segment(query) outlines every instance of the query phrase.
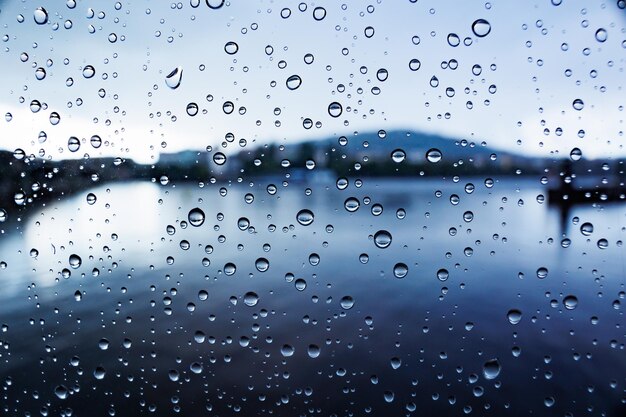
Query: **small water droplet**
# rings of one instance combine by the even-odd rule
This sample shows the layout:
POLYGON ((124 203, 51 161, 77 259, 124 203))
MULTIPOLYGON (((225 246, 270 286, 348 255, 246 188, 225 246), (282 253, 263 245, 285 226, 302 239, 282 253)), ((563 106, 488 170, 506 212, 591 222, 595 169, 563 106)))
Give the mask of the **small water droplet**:
POLYGON ((548 269, 544 267, 541 267, 537 269, 536 274, 539 279, 545 279, 548 275, 548 269))
POLYGON ((314 344, 310 344, 307 349, 307 352, 310 358, 316 358, 320 356, 321 351, 318 345, 314 344))
POLYGON ((288 344, 284 344, 281 348, 281 355, 284 357, 290 357, 294 354, 295 350, 294 347, 288 344))
POLYGON ((449 277, 449 273, 447 269, 443 268, 437 271, 437 275, 436 273, 438 279, 443 282, 447 280, 449 277))
POLYGON ((68 139, 68 148, 70 151, 71 152, 75 152, 79 150, 80 148, 80 140, 76 137, 73 136, 68 139))
POLYGON ((193 102, 191 102, 187 104, 186 109, 187 114, 192 117, 197 115, 199 110, 198 107, 197 103, 193 102))
POLYGON ((447 37, 447 41, 449 45, 453 47, 457 47, 460 43, 460 39, 458 35, 454 33, 449 33, 447 37))
POLYGON ((358 210, 360 206, 360 203, 358 199, 354 197, 350 197, 345 200, 344 205, 345 209, 349 212, 354 212, 358 210))
POLYGON ((55 387, 54 392, 57 397, 62 400, 67 399, 69 392, 68 388, 63 385, 57 385, 59 386, 55 387))
POLYGON ((265 272, 269 269, 270 265, 268 259, 264 258, 258 258, 255 262, 255 266, 258 271, 261 272, 265 272))
POLYGON ((76 254, 72 254, 69 258, 69 262, 70 266, 74 269, 76 269, 80 267, 82 263, 82 261, 81 257, 76 254))
POLYGON ((594 227, 592 223, 586 222, 580 226, 580 231, 582 235, 586 236, 590 236, 593 232, 594 231, 594 227))
POLYGON ((84 78, 88 79, 92 78, 95 74, 95 68, 91 65, 86 65, 83 69, 82 73, 84 77, 84 78))
POLYGON ((93 373, 94 377, 98 380, 103 380, 106 374, 106 373, 105 369, 101 366, 97 366, 93 373))
POLYGON ((307 283, 305 279, 299 278, 295 280, 294 283, 295 288, 299 291, 303 291, 306 289, 307 283))
POLYGON ((406 154, 404 150, 400 149, 396 149, 391 153, 391 157, 394 162, 396 163, 400 163, 404 161, 406 157, 406 154))
POLYGON ((393 270, 393 273, 395 277, 400 279, 405 277, 408 273, 408 267, 406 264, 402 263, 398 263, 394 266, 393 270))
POLYGON ((226 0, 206 0, 206 3, 209 8, 214 9, 218 9, 222 7, 224 5, 225 1, 226 0))
POLYGON ((232 41, 230 41, 225 44, 224 49, 225 52, 230 55, 233 55, 237 53, 239 48, 237 43, 232 41))
POLYGON ((570 157, 572 161, 579 161, 582 157, 582 150, 576 147, 570 151, 570 157))
POLYGON ((391 368, 395 370, 401 367, 402 362, 400 358, 396 357, 392 357, 390 361, 391 368))
POLYGON ((580 99, 575 99, 572 104, 573 108, 578 111, 581 111, 584 107, 584 102, 580 99))
POLYGON ((599 28, 595 33, 595 37, 597 41, 602 43, 606 41, 608 37, 608 35, 607 31, 603 28, 599 28))
POLYGON ((326 16, 326 9, 322 7, 315 7, 313 11, 313 16, 316 21, 320 21, 324 19, 326 16))

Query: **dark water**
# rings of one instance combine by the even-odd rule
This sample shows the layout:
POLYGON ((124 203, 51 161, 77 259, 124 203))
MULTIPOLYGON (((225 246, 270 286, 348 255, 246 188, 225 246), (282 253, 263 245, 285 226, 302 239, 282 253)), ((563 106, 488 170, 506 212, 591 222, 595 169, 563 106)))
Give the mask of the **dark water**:
POLYGON ((1 404, 4 415, 199 415, 357 416, 426 415, 624 415, 626 398, 624 247, 626 212, 623 205, 574 206, 562 225, 560 209, 537 202, 537 195, 547 193, 534 181, 501 180, 489 189, 477 178, 473 194, 465 193, 466 182, 414 180, 395 181, 371 179, 358 189, 352 181, 346 190, 310 184, 311 196, 305 193, 306 185, 293 184, 270 196, 263 185, 233 184, 222 197, 216 184, 201 188, 191 183, 165 187, 143 183, 116 184, 89 191, 98 196, 95 205, 87 204, 86 192, 34 212, 0 237, 0 260, 7 264, 0 272, 0 341, 1 404), (194 206, 202 209, 207 216, 201 227, 181 226, 194 206), (388 248, 377 248, 372 235, 386 229, 393 238, 388 248), (315 214, 310 226, 298 224, 296 214, 305 207, 315 214), (348 197, 359 198, 360 208, 351 214, 343 206, 348 197), (405 278, 395 278, 393 271, 398 262, 409 267, 405 278), (516 308, 522 315, 518 324, 511 324, 506 314, 516 308), (254 264, 259 257, 269 260, 269 269, 261 273, 254 264), (593 232, 586 237, 580 230, 584 222, 593 224, 593 232), (251 229, 238 229, 239 218, 248 218, 251 229), (76 254, 83 262, 75 269, 70 264, 70 256, 76 254), (373 204, 382 204, 383 214, 372 215, 373 204), (233 275, 226 275, 228 262, 237 266, 233 275), (296 288, 298 278, 307 282, 304 291, 296 288), (548 269, 546 278, 536 276, 539 268, 548 269), (441 269, 448 271, 446 281, 437 278, 441 269), (454 193, 461 199, 455 206, 449 199, 454 193), (598 247, 598 240, 606 238, 607 248, 598 247), (407 213, 401 220, 396 214, 399 208, 407 213), (176 233, 168 234, 166 226, 173 225, 176 233), (251 291, 259 297, 252 305, 251 291), (255 198, 246 203, 247 192, 255 198))

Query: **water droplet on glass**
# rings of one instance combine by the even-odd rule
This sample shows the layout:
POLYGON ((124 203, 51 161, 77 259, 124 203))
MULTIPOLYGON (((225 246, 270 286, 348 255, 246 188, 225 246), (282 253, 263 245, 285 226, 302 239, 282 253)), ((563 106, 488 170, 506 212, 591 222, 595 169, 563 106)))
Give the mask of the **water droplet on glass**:
POLYGON ((69 262, 70 266, 74 269, 76 269, 80 267, 82 263, 82 261, 81 257, 75 254, 71 254, 69 258, 69 262))
POLYGON ((403 162, 406 156, 406 154, 404 150, 400 149, 396 149, 391 153, 391 157, 392 159, 395 163, 399 163, 403 162))
POLYGON ((284 344, 281 348, 281 355, 284 357, 290 357, 294 354, 295 350, 294 347, 288 344, 284 344))
POLYGON ((575 99, 572 104, 573 108, 578 111, 582 110, 584 107, 584 102, 580 99, 575 99))
POLYGON ((290 90, 295 90, 301 86, 302 80, 300 76, 294 74, 287 78, 286 83, 287 88, 290 90))
POLYGON ((510 309, 507 314, 507 318, 510 323, 514 325, 518 324, 521 320, 522 316, 522 312, 520 310, 514 309, 510 309))
POLYGON ((165 82, 168 87, 172 89, 175 89, 179 87, 181 83, 182 79, 183 70, 181 66, 178 66, 167 75, 165 79, 165 82))
POLYGON ((197 362, 193 362, 190 366, 190 370, 195 374, 201 374, 203 371, 203 365, 197 362))
POLYGON ((430 148, 426 153, 426 158, 429 162, 433 163, 437 163, 438 162, 442 159, 442 155, 441 151, 435 148, 430 148))
POLYGON ((254 292, 247 292, 244 296, 243 300, 246 305, 251 307, 256 305, 257 304, 259 299, 258 295, 254 292))
POLYGON ((350 296, 345 296, 340 300, 340 304, 341 306, 344 310, 348 310, 351 309, 354 305, 354 299, 350 296))
POLYGON ((392 240, 392 236, 388 231, 384 230, 379 230, 381 231, 376 232, 374 236, 374 242, 377 248, 386 248, 391 244, 392 240))
POLYGON ((460 43, 460 39, 458 35, 454 33, 449 33, 447 37, 447 41, 449 45, 453 47, 457 47, 460 43))
POLYGON ((213 156, 213 162, 217 165, 224 165, 227 159, 225 155, 221 152, 216 152, 213 156))
POLYGON ((37 7, 39 8, 36 8, 33 15, 34 19, 34 20, 37 24, 42 25, 46 24, 48 21, 48 14, 45 8, 41 7, 37 7))
POLYGON ((324 19, 326 15, 326 9, 322 7, 315 7, 313 11, 313 16, 315 20, 320 21, 324 19))
POLYGON ((313 223, 314 219, 314 213, 307 209, 302 209, 297 213, 296 218, 299 224, 304 225, 302 226, 307 226, 313 223))
POLYGON ((375 31, 373 27, 371 26, 369 26, 364 29, 364 35, 368 38, 370 38, 374 36, 375 31))
POLYGON ((382 68, 378 70, 376 75, 378 80, 382 82, 386 81, 388 77, 388 70, 384 68, 382 68))
POLYGON ((68 148, 71 152, 75 152, 79 150, 80 146, 80 140, 76 137, 73 136, 68 139, 68 148))
POLYGON ((298 291, 302 291, 306 289, 307 284, 306 280, 302 279, 303 278, 299 278, 294 281, 294 285, 295 287, 298 291))
POLYGON ((498 359, 492 359, 485 362, 483 366, 483 375, 486 379, 491 380, 497 378, 501 371, 501 366, 498 359))
POLYGON ((68 397, 69 392, 68 388, 63 385, 58 385, 54 390, 55 395, 60 399, 64 400, 65 399, 68 397))
POLYGON ((255 266, 258 271, 261 272, 266 272, 269 268, 270 265, 268 259, 264 258, 258 258, 255 262, 255 266))
POLYGON ((196 207, 196 208, 191 209, 188 214, 188 220, 191 225, 195 227, 199 227, 200 226, 204 223, 205 217, 205 213, 201 209, 196 207))
POLYGON ((414 58, 415 59, 411 59, 409 63, 409 68, 411 71, 415 71, 419 70, 421 66, 421 62, 418 59, 414 58))
POLYGON ((314 358, 318 358, 321 352, 321 351, 318 345, 312 344, 310 344, 307 349, 307 354, 308 352, 309 357, 314 358))
POLYGON ((97 149, 102 145, 102 141, 99 135, 93 135, 90 139, 90 143, 93 148, 97 149))
POLYGON ((197 115, 198 113, 198 107, 197 103, 193 102, 191 102, 187 104, 186 109, 187 114, 192 117, 197 115))
POLYGON ((594 229, 594 227, 592 223, 586 222, 580 226, 580 232, 585 236, 589 236, 593 233, 594 229))
POLYGON ((235 264, 231 262, 229 262, 224 265, 224 271, 225 275, 230 276, 234 275, 236 273, 236 269, 237 269, 235 264))
POLYGON ((491 26, 490 24, 487 20, 483 19, 478 19, 473 22, 472 26, 472 30, 474 34, 478 37, 483 37, 487 36, 490 32, 491 30, 491 26))
POLYGON ((400 367, 402 363, 401 359, 397 357, 393 357, 390 361, 390 366, 391 364, 392 369, 396 370, 396 369, 400 368, 400 367))
POLYGON ((568 295, 563 299, 563 303, 564 307, 568 310, 572 310, 576 308, 578 304, 578 298, 572 295, 568 295))
POLYGON ((393 270, 393 273, 395 277, 400 279, 405 277, 408 273, 408 267, 406 264, 402 263, 398 263, 394 266, 393 270))
POLYGON ((358 199, 354 197, 349 197, 349 198, 345 200, 344 205, 345 209, 349 212, 354 212, 358 210, 360 206, 360 203, 358 199))
POLYGON ((544 267, 541 267, 537 269, 536 274, 539 279, 545 279, 548 275, 548 269, 544 267))
POLYGON ((333 102, 329 104, 328 108, 328 112, 330 116, 335 117, 339 117, 342 113, 343 109, 340 103, 336 102, 333 102))
POLYGON ((449 273, 447 269, 442 268, 437 271, 437 275, 436 273, 438 279, 443 282, 447 280, 449 277, 449 273))
POLYGON ((95 74, 95 68, 91 65, 86 65, 83 69, 82 73, 84 77, 84 78, 88 79, 92 78, 95 74))
POLYGON ((595 37, 598 42, 602 42, 601 43, 606 41, 608 37, 608 35, 607 31, 603 28, 599 28, 595 33, 595 37))
POLYGON ((106 374, 106 373, 105 369, 101 366, 97 366, 93 373, 94 377, 98 380, 103 380, 106 374))
POLYGON ((218 9, 222 7, 224 5, 225 1, 226 0, 206 0, 206 3, 209 8, 214 9, 218 9))
POLYGON ((224 50, 227 54, 232 55, 236 54, 238 51, 238 45, 236 42, 230 41, 226 43, 224 47, 224 50))
POLYGON ((98 345, 101 350, 103 350, 103 351, 108 349, 110 343, 108 339, 104 338, 103 338, 99 341, 98 345))
POLYGON ((579 161, 582 157, 582 150, 576 147, 570 151, 570 157, 572 161, 579 161))

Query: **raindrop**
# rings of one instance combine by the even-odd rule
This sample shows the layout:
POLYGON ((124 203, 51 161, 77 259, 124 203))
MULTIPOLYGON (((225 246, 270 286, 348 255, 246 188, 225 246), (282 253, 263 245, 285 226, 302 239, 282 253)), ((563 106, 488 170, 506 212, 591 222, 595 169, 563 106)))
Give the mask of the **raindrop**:
POLYGON ((585 236, 589 236, 593 233, 594 229, 594 227, 592 223, 586 222, 580 226, 580 232, 585 236))
POLYGON ((388 77, 388 73, 387 69, 383 68, 382 68, 378 70, 376 75, 378 80, 382 82, 386 81, 388 77))
POLYGON ((487 20, 483 19, 478 19, 473 22, 472 26, 472 30, 474 34, 478 37, 483 37, 487 36, 490 32, 491 30, 491 26, 490 24, 487 20))
POLYGON ((376 232, 374 236, 374 242, 377 248, 382 248, 382 249, 386 248, 391 244, 392 240, 392 236, 388 231, 384 230, 379 230, 381 231, 376 232))
POLYGON ((310 358, 318 358, 321 352, 319 346, 314 344, 310 344, 307 349, 307 352, 310 358))
POLYGON ((69 392, 68 388, 63 385, 58 385, 54 390, 55 395, 60 399, 64 400, 65 399, 68 397, 69 392))
POLYGON ((101 366, 97 366, 93 373, 93 374, 96 379, 100 380, 104 379, 106 373, 105 369, 101 366))
POLYGON ((400 279, 405 277, 408 273, 408 267, 406 264, 402 263, 398 263, 394 266, 393 270, 393 273, 395 277, 400 279))
POLYGON ((454 33, 450 33, 449 35, 448 33, 447 40, 448 44, 453 47, 457 47, 460 43, 460 39, 458 35, 454 33))
POLYGON ((41 7, 39 7, 35 9, 33 17, 34 17, 34 20, 37 24, 42 25, 46 24, 48 21, 48 14, 45 8, 41 7))
POLYGON ((607 239, 601 238, 603 239, 599 239, 597 243, 598 248, 603 249, 604 249, 608 248, 609 244, 607 239))
POLYGON ((206 3, 209 8, 214 9, 218 9, 222 7, 224 5, 225 1, 226 0, 206 0, 206 3))
POLYGON ((548 275, 548 269, 544 267, 541 267, 537 269, 536 274, 539 279, 545 279, 548 275))
POLYGON ((216 152, 213 156, 213 160, 216 165, 223 165, 226 161, 227 159, 225 155, 221 152, 216 152))
POLYGON ((603 28, 599 28, 595 33, 595 37, 598 42, 602 42, 601 43, 606 41, 608 37, 608 35, 607 31, 603 28))
POLYGON ((419 70, 421 66, 421 62, 417 59, 415 58, 410 60, 409 65, 410 70, 415 71, 419 70))
POLYGON ((426 153, 426 158, 429 162, 434 163, 435 163, 439 162, 442 158, 442 152, 439 150, 435 148, 430 148, 426 153))
POLYGON ((572 104, 573 108, 578 111, 582 110, 584 107, 584 102, 580 99, 575 99, 572 104))
POLYGON ((485 362, 483 366, 483 375, 486 379, 491 380, 497 378, 501 371, 501 366, 498 359, 492 359, 485 362))
POLYGON ((520 310, 514 309, 510 309, 507 314, 507 318, 510 323, 514 325, 518 324, 521 320, 522 316, 522 312, 520 310))
POLYGON ((68 148, 71 152, 75 152, 79 150, 80 146, 80 140, 77 138, 73 136, 68 139, 68 148))
POLYGON ((225 275, 230 276, 234 275, 236 271, 236 265, 233 263, 229 262, 224 265, 224 271, 225 275))
POLYGON ((406 154, 404 150, 400 149, 396 149, 391 153, 391 157, 394 162, 396 163, 400 163, 404 161, 406 156, 406 154))
POLYGON ((322 7, 315 7, 313 11, 313 16, 316 21, 320 21, 324 19, 326 15, 326 9, 322 7))
POLYGON ((270 265, 268 259, 264 258, 258 258, 255 262, 255 266, 258 271, 261 272, 266 272, 269 268, 270 265))
POLYGON ((563 303, 564 307, 568 310, 572 310, 576 308, 578 304, 578 298, 572 295, 568 295, 563 299, 563 303))
POLYGON ((247 292, 244 296, 244 300, 243 300, 246 305, 251 307, 256 305, 258 302, 259 297, 258 296, 255 292, 247 292))
POLYGON ((447 269, 442 268, 437 271, 437 278, 442 282, 446 281, 449 277, 449 273, 447 269))
POLYGON ((49 120, 52 125, 57 125, 60 121, 60 117, 59 113, 55 112, 51 112, 50 117, 49 115, 49 120))
POLYGON ((227 54, 232 55, 236 54, 238 51, 238 44, 232 41, 230 41, 225 44, 224 49, 227 54))
POLYGON ((375 31, 373 27, 371 26, 369 26, 364 29, 364 35, 368 38, 370 38, 374 36, 375 31))
POLYGON ((90 143, 92 147, 96 149, 98 148, 102 145, 102 141, 99 135, 93 135, 90 139, 90 143))
POLYGON ((349 212, 354 212, 358 210, 360 206, 360 203, 358 199, 354 197, 350 197, 345 200, 344 205, 345 209, 349 212))
POLYGON ((205 213, 200 208, 196 207, 196 208, 191 209, 188 214, 188 220, 191 225, 195 227, 199 227, 200 226, 204 223, 205 217, 205 213))
POLYGON ((344 310, 348 310, 351 309, 354 305, 354 299, 350 296, 345 296, 340 300, 340 304, 341 306, 344 310))
POLYGON ((295 350, 294 347, 288 344, 284 344, 281 348, 281 355, 284 357, 290 357, 294 354, 295 350))
POLYGON ((329 104, 328 108, 328 112, 330 116, 335 117, 339 117, 342 113, 343 109, 340 103, 336 102, 333 102, 329 104))
POLYGON ((197 362, 193 362, 190 366, 190 370, 195 374, 201 374, 203 371, 203 365, 197 362))
POLYGON ((183 70, 181 66, 178 66, 167 75, 165 79, 165 82, 168 87, 172 89, 175 89, 179 87, 181 83, 182 79, 183 70))
POLYGON ((108 349, 110 342, 105 338, 101 338, 98 344, 98 345, 101 351, 102 349, 103 351, 108 349))
POLYGON ((294 283, 295 288, 299 291, 304 291, 306 288, 307 284, 306 280, 302 279, 303 278, 299 278, 295 280, 294 283))
POLYGON ((579 161, 582 157, 582 150, 576 147, 572 149, 570 153, 570 157, 572 161, 579 161))
POLYGON ((395 370, 401 367, 402 362, 400 358, 396 357, 392 357, 390 361, 391 368, 395 370))
POLYGON ((74 269, 76 269, 80 267, 82 263, 82 260, 79 255, 73 254, 69 256, 69 262, 70 266, 74 269))
POLYGON ((302 80, 300 76, 298 75, 291 75, 286 81, 286 85, 289 90, 295 90, 301 86, 302 80))
POLYGON ((191 102, 187 104, 186 109, 187 114, 192 117, 197 115, 198 113, 198 107, 197 103, 193 102, 191 102))
POLYGON ((304 226, 308 226, 313 223, 314 219, 314 215, 313 212, 307 209, 302 209, 297 213, 296 218, 299 224, 303 225, 304 226))
POLYGON ((88 79, 92 78, 95 74, 95 68, 91 65, 86 65, 83 69, 82 73, 84 77, 84 78, 88 79))

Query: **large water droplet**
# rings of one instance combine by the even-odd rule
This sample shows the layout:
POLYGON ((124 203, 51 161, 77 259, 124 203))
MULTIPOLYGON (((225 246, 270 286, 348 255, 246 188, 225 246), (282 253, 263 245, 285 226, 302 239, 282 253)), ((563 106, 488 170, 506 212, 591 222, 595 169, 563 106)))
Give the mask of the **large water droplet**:
POLYGON ((42 25, 46 24, 48 21, 48 14, 45 8, 41 7, 37 7, 39 8, 36 8, 33 15, 34 19, 34 20, 37 24, 42 25))
POLYGON ((490 32, 491 30, 491 26, 490 24, 487 20, 483 19, 478 19, 473 22, 472 26, 472 30, 474 34, 478 37, 483 37, 487 36, 490 32))
POLYGON ((257 304, 259 299, 258 295, 254 292, 247 292, 244 296, 244 300, 243 300, 246 305, 251 307, 256 305, 257 304))
POLYGON ((598 42, 602 42, 601 43, 606 41, 608 37, 608 35, 607 31, 603 28, 599 28, 595 33, 595 37, 598 42))
POLYGON ((76 137, 73 136, 68 139, 68 148, 70 151, 71 152, 75 152, 79 150, 81 145, 80 140, 76 137))
POLYGON ((572 161, 579 161, 582 157, 582 150, 576 147, 570 151, 570 157, 572 161))
POLYGON ((392 236, 388 231, 384 230, 379 230, 381 231, 376 232, 374 236, 374 242, 377 248, 386 248, 391 244, 392 240, 392 236))
POLYGON ((182 79, 183 70, 181 66, 178 66, 167 75, 165 81, 166 84, 169 88, 174 89, 178 88, 180 86, 182 79))
POLYGON ((76 254, 72 254, 69 258, 69 262, 70 266, 74 269, 76 269, 80 267, 82 263, 82 261, 81 257, 76 254))
POLYGON ((396 149, 391 153, 391 157, 394 162, 396 163, 400 163, 404 161, 406 157, 406 154, 404 150, 400 149, 396 149))
POLYGON ((294 354, 295 350, 294 347, 288 344, 284 344, 281 348, 281 355, 284 357, 290 357, 294 354))
POLYGON ((191 225, 195 227, 199 227, 200 226, 204 223, 205 217, 205 213, 200 208, 196 207, 196 208, 191 209, 188 214, 188 220, 191 225))
POLYGON ((507 318, 510 323, 514 325, 518 324, 521 320, 522 316, 522 312, 520 310, 514 309, 510 309, 507 314, 507 318))
POLYGON ((94 377, 98 380, 103 380, 106 374, 106 373, 105 369, 101 366, 97 366, 93 373, 94 377))
POLYGON ((589 236, 593 233, 594 229, 594 227, 592 223, 586 222, 580 226, 580 232, 585 236, 589 236))
POLYGON ((309 357, 314 358, 318 358, 321 352, 321 351, 318 345, 312 344, 310 344, 307 349, 307 354, 308 352, 309 357))
POLYGON ((572 310, 576 308, 578 304, 578 300, 576 296, 572 295, 568 295, 563 299, 563 303, 564 307, 568 310, 572 310))
POLYGON ((353 297, 349 296, 345 296, 340 300, 340 304, 343 309, 347 310, 351 309, 354 305, 354 301, 353 297))
POLYGON ((429 162, 434 163, 435 163, 439 162, 442 158, 442 152, 439 150, 435 148, 430 148, 426 153, 426 158, 429 162))
POLYGON ((238 45, 236 42, 230 41, 225 44, 224 49, 227 54, 232 55, 236 54, 238 51, 238 45))
POLYGON ((584 103, 582 99, 575 99, 572 104, 573 108, 578 111, 582 110, 584 107, 584 103))
POLYGON ((91 65, 86 65, 83 69, 82 73, 84 77, 84 78, 88 79, 92 78, 95 74, 95 68, 91 65))
POLYGON ((449 45, 453 47, 457 47, 460 43, 460 39, 458 35, 454 33, 449 33, 447 37, 447 41, 449 45))
POLYGON ((446 281, 449 277, 449 273, 447 269, 443 268, 437 271, 437 277, 441 282, 446 281))
POLYGON ((297 214, 296 218, 299 224, 304 225, 302 226, 307 226, 313 223, 314 219, 314 215, 313 212, 307 209, 301 209, 297 214))
POLYGON ((498 359, 492 359, 485 362, 483 366, 483 375, 486 379, 491 380, 497 378, 501 371, 501 366, 498 359))
POLYGON ((218 9, 222 7, 224 5, 225 1, 226 0, 206 0, 206 3, 209 8, 214 9, 218 9))
POLYGON ((54 390, 55 395, 60 399, 64 400, 65 399, 68 397, 69 392, 68 388, 63 385, 58 385, 54 390))
POLYGON ((295 90, 301 86, 302 80, 300 76, 294 74, 287 78, 286 83, 287 88, 290 90, 295 90))
POLYGON ((400 279, 405 277, 408 273, 408 267, 406 264, 402 263, 397 263, 394 267, 393 269, 393 273, 395 277, 400 279))
POLYGON ((358 199, 354 197, 349 197, 349 198, 345 200, 344 205, 345 209, 349 212, 354 212, 358 210, 360 206, 360 203, 358 199))
POLYGON ((324 19, 327 13, 325 8, 321 7, 315 7, 313 11, 313 16, 315 20, 320 21, 324 19))
POLYGON ((339 117, 342 113, 343 109, 341 104, 337 102, 333 102, 329 104, 328 108, 328 112, 330 116, 335 117, 339 117))
POLYGON ((270 264, 268 260, 265 258, 258 258, 255 262, 255 266, 258 271, 261 272, 266 272, 269 268, 270 264))

